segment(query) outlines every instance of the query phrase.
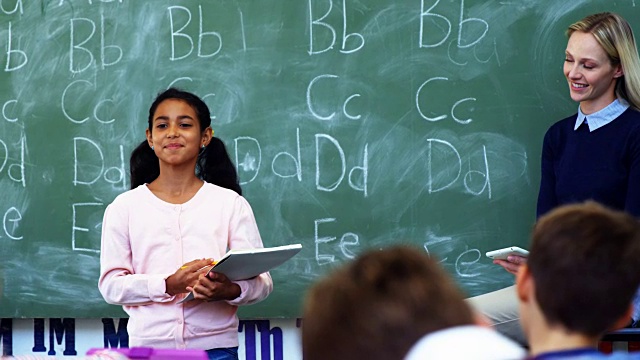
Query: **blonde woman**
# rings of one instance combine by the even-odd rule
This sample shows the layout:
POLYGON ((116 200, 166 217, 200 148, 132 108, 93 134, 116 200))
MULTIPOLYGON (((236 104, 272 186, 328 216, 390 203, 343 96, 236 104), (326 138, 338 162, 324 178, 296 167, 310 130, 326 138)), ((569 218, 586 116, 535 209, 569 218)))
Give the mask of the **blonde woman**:
MULTIPOLYGON (((619 15, 607 12, 590 15, 571 25, 567 31, 568 40, 563 67, 571 98, 579 104, 577 113, 557 122, 548 129, 543 142, 541 181, 537 207, 537 217, 541 216, 556 207, 565 204, 594 200, 612 208, 626 211, 635 216, 640 216, 640 62, 633 32, 628 22, 619 15)), ((521 342, 525 341, 520 328, 517 302, 513 287, 469 299, 472 303, 493 320, 499 330, 521 342)), ((508 260, 493 260, 509 272, 515 274, 526 259, 519 256, 509 256, 508 260)), ((638 320, 638 311, 634 311, 634 319, 638 320)))

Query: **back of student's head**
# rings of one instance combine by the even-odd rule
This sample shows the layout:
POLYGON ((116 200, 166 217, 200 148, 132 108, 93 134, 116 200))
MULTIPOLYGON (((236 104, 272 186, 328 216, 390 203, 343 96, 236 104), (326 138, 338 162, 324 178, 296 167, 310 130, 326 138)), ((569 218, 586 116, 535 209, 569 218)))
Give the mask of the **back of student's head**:
POLYGON ((364 359, 369 360, 402 358, 416 341, 428 333, 445 328, 474 323, 474 317, 462 294, 453 281, 434 259, 430 258, 424 251, 405 246, 396 246, 385 249, 369 251, 335 271, 314 285, 307 294, 304 309, 302 332, 303 356, 305 360, 324 359, 364 359))
POLYGON ((527 265, 534 280, 536 299, 547 322, 552 326, 559 325, 572 332, 577 332, 591 336, 597 336, 607 330, 628 311, 632 298, 640 283, 640 225, 634 217, 623 212, 611 210, 593 202, 588 202, 581 204, 569 205, 558 208, 540 218, 534 227, 530 252, 527 265))
MULTIPOLYGON (((236 169, 228 155, 225 145, 219 138, 213 136, 208 146, 201 151, 196 164, 196 173, 202 180, 233 190, 239 194, 242 194, 238 179, 236 169)), ((153 133, 153 125, 154 115, 159 105, 165 100, 174 99, 186 102, 196 113, 201 132, 212 125, 210 111, 206 103, 195 94, 175 88, 170 88, 158 94, 149 109, 148 118, 148 129, 153 133)), ((140 185, 151 182, 157 178, 160 173, 159 161, 153 150, 148 145, 145 139, 131 154, 130 162, 131 188, 135 188, 140 185)))

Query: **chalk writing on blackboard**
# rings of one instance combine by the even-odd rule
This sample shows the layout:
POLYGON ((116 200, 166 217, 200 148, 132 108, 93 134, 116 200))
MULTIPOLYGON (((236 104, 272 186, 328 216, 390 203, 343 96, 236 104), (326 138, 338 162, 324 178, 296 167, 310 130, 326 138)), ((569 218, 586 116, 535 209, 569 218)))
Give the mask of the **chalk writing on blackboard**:
MULTIPOLYGON (((314 236, 316 260, 319 265, 323 265, 337 261, 335 255, 329 253, 323 246, 324 245, 337 240, 336 236, 321 236, 319 228, 321 224, 332 223, 336 222, 337 218, 324 218, 314 220, 314 236)), ((338 244, 339 249, 345 260, 346 259, 352 259, 357 255, 352 249, 357 248, 360 244, 359 236, 355 233, 351 232, 346 232, 340 236, 338 244)))
POLYGON ((5 69, 6 72, 10 72, 18 70, 24 67, 28 62, 28 57, 25 51, 13 48, 12 22, 8 22, 8 30, 7 53, 5 69), (13 56, 18 59, 13 60, 13 56))
POLYGON ((6 142, 2 139, 0 139, 0 173, 6 171, 7 176, 10 180, 19 184, 24 188, 27 186, 25 170, 25 157, 28 152, 26 138, 26 136, 23 132, 18 138, 16 142, 6 142))
MULTIPOLYGON (((309 55, 314 55, 326 52, 334 48, 336 41, 336 31, 334 26, 324 20, 329 16, 333 9, 333 0, 328 0, 328 9, 321 17, 315 17, 312 4, 312 0, 309 0, 309 49, 308 51, 309 55), (329 31, 331 35, 331 40, 327 46, 320 50, 315 50, 314 43, 315 40, 314 31, 318 32, 322 30, 329 31)), ((356 32, 352 33, 348 33, 347 0, 343 0, 342 3, 343 6, 342 11, 342 43, 340 47, 340 52, 346 54, 354 53, 363 48, 365 44, 365 40, 362 34, 356 32), (347 43, 351 37, 357 38, 351 41, 353 46, 349 47, 347 43)))
POLYGON ((0 1, 0 11, 5 14, 8 15, 14 14, 14 13, 18 12, 23 15, 23 7, 22 0, 17 0, 13 9, 7 9, 5 6, 4 1, 0 1))
MULTIPOLYGON (((422 48, 430 48, 437 47, 445 43, 451 34, 452 30, 452 22, 447 17, 432 11, 438 6, 441 0, 437 0, 432 6, 425 10, 425 0, 421 0, 420 26, 419 39, 419 46, 422 48), (426 44, 424 39, 424 35, 434 33, 425 30, 425 18, 441 20, 440 22, 446 24, 446 30, 443 36, 434 43, 426 44)), ((486 35, 489 29, 489 25, 485 20, 478 18, 464 18, 464 0, 460 0, 460 13, 458 27, 457 48, 469 48, 479 43, 486 35), (465 38, 465 25, 472 26, 474 23, 482 29, 481 34, 474 33, 475 38, 471 38, 471 40, 465 38)))
MULTIPOLYGON (((73 117, 70 113, 71 102, 72 103, 79 107, 78 101, 69 101, 68 98, 74 98, 74 96, 70 96, 67 94, 71 91, 74 95, 80 92, 95 91, 96 87, 93 83, 87 80, 80 79, 72 82, 66 86, 61 96, 61 101, 60 105, 62 112, 67 119, 72 122, 78 124, 84 123, 91 119, 88 115, 79 120, 77 117, 73 117)), ((113 123, 116 118, 102 119, 99 115, 103 107, 114 104, 114 100, 109 98, 107 99, 96 99, 91 113, 93 120, 94 119, 100 123, 105 124, 113 123)), ((88 105, 82 104, 83 109, 88 105)), ((86 114, 86 110, 82 111, 87 115, 86 114)))
MULTIPOLYGON (((368 145, 364 144, 361 163, 348 166, 344 148, 334 136, 319 133, 314 135, 315 141, 315 169, 314 173, 316 190, 327 192, 333 192, 345 181, 351 189, 362 193, 364 197, 368 197, 368 186, 369 162, 368 145), (327 152, 337 156, 337 161, 331 162, 332 175, 326 175, 323 157, 327 152)), ((262 149, 259 140, 253 137, 243 136, 234 138, 235 161, 241 174, 245 174, 242 178, 250 177, 246 180, 242 180, 241 185, 248 184, 256 180, 260 172, 263 159, 262 149)), ((300 151, 300 131, 296 128, 296 155, 286 152, 278 152, 271 161, 271 174, 281 178, 297 177, 298 181, 303 181, 303 171, 301 166, 302 158, 305 154, 300 151), (293 162, 295 173, 286 173, 280 168, 287 159, 293 162)))
MULTIPOLYGON (((144 138, 150 102, 161 89, 173 86, 197 93, 209 106, 215 134, 223 140, 237 168, 244 195, 253 208, 265 245, 276 246, 286 242, 306 242, 309 246, 295 259, 272 273, 283 289, 268 303, 249 308, 250 316, 297 317, 297 298, 314 279, 365 250, 405 241, 425 248, 474 296, 510 282, 479 254, 500 242, 524 241, 529 222, 534 217, 536 161, 545 124, 540 115, 549 121, 565 110, 557 97, 518 85, 514 78, 533 78, 549 69, 557 48, 561 53, 566 39, 540 33, 566 20, 576 6, 560 6, 551 1, 489 2, 422 0, 414 4, 396 1, 314 0, 283 3, 176 1, 72 0, 43 1, 0 0, 0 127, 0 186, 9 189, 0 196, 0 269, 4 283, 19 300, 1 298, 0 316, 63 316, 70 311, 79 317, 123 315, 106 305, 95 288, 104 207, 128 187, 128 156, 144 138), (52 272, 27 277, 29 264, 35 258, 52 272), (56 285, 52 293, 35 293, 33 289, 46 289, 54 277, 56 285), (80 296, 88 300, 79 307, 72 301, 80 296), (514 51, 520 43, 540 44, 514 51), (540 103, 552 99, 555 106, 541 107, 540 103)), ((626 0, 615 6, 626 11, 634 0, 626 0)))
MULTIPOLYGON (((314 109, 312 97, 312 89, 315 83, 320 80, 325 78, 336 79, 340 77, 332 74, 323 74, 325 75, 320 75, 311 80, 307 88, 307 107, 310 113, 316 118, 320 120, 329 120, 333 119, 335 115, 335 111, 330 114, 324 115, 324 116, 317 113, 314 109)), ((358 120, 362 117, 361 114, 352 114, 347 111, 348 106, 350 101, 361 96, 359 93, 355 93, 346 98, 342 104, 342 113, 349 119, 358 120)))
POLYGON ((22 220, 22 215, 20 211, 15 207, 11 207, 5 211, 2 220, 3 227, 4 233, 9 239, 14 240, 22 240, 24 236, 16 234, 19 228, 20 221, 22 220))
MULTIPOLYGON (((171 6, 168 8, 171 28, 171 55, 170 60, 174 61, 184 59, 190 56, 193 51, 195 46, 194 41, 189 34, 183 32, 191 22, 192 18, 191 12, 188 8, 181 6, 171 6), (180 56, 176 55, 177 50, 176 39, 182 39, 189 42, 188 51, 180 56), (185 13, 187 17, 183 24, 176 30, 179 14, 174 14, 179 11, 185 13)), ((197 56, 200 58, 210 58, 215 56, 222 50, 223 44, 223 39, 219 32, 215 31, 203 31, 203 15, 202 6, 199 4, 198 9, 199 33, 197 43, 197 56), (203 40, 207 37, 213 37, 215 45, 210 49, 208 53, 204 53, 205 44, 203 40)))
MULTIPOLYGON (((72 18, 70 21, 70 40, 69 63, 69 69, 71 73, 81 73, 88 69, 95 64, 95 57, 92 51, 85 46, 92 40, 96 32, 96 23, 92 20, 88 18, 72 18), (80 39, 78 33, 86 34, 80 39), (78 60, 78 57, 83 58, 84 62, 78 60), (87 26, 90 30, 87 35, 86 30, 87 26)), ((100 33, 99 45, 100 51, 100 68, 103 70, 108 67, 118 64, 121 60, 124 54, 123 50, 120 46, 111 44, 106 44, 105 27, 105 20, 104 15, 100 14, 100 25, 99 29, 100 33), (115 57, 111 57, 112 61, 107 54, 115 52, 115 57)))

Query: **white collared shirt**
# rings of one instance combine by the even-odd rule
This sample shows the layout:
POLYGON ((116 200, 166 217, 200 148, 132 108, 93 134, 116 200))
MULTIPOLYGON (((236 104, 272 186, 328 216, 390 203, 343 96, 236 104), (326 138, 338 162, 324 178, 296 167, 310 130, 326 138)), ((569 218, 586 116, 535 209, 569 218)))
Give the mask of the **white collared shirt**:
POLYGON ((613 121, 625 111, 629 108, 629 104, 625 101, 621 99, 616 99, 606 107, 594 113, 587 116, 581 110, 578 106, 578 115, 574 126, 574 130, 577 130, 584 121, 586 116, 588 119, 588 123, 589 131, 592 132, 601 127, 613 121))

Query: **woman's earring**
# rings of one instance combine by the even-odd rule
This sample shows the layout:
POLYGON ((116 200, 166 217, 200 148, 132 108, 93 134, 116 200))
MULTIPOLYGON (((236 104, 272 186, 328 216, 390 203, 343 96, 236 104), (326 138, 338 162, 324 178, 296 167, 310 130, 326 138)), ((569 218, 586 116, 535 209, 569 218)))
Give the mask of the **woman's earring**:
POLYGON ((151 146, 151 150, 153 151, 154 150, 154 146, 151 146))
POLYGON ((205 144, 202 144, 202 149, 206 148, 205 147, 205 144))

